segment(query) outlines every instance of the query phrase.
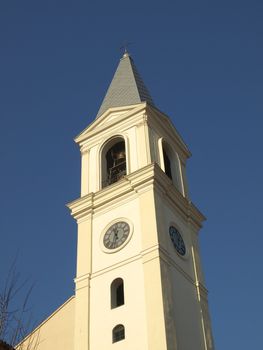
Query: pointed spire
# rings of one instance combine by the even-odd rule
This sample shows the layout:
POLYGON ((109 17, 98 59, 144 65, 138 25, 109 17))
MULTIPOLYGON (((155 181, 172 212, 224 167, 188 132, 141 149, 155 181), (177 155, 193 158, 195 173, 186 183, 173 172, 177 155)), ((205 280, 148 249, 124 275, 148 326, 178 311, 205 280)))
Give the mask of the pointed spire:
POLYGON ((112 81, 109 87, 99 110, 96 118, 103 114, 108 108, 115 107, 119 107, 128 105, 137 104, 145 101, 154 106, 153 101, 145 85, 136 68, 132 58, 129 54, 125 48, 124 54, 120 61, 112 81))

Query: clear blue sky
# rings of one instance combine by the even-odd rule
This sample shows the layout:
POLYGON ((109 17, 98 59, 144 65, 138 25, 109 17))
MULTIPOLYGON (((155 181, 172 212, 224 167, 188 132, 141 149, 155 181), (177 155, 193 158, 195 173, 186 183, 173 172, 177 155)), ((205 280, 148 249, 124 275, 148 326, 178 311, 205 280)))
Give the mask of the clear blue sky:
POLYGON ((73 294, 73 279, 75 272, 76 244, 76 226, 64 204, 80 196, 80 155, 72 139, 93 120, 121 56, 119 48, 124 40, 132 42, 130 50, 136 64, 158 107, 171 117, 193 154, 188 165, 188 177, 192 200, 208 218, 201 233, 202 258, 208 289, 216 348, 222 350, 262 349, 263 282, 262 277, 262 181, 263 177, 262 148, 263 24, 263 2, 254 0, 188 1, 100 1, 96 2, 59 0, 32 1, 11 0, 0 3, 0 165, 0 231, 1 237, 0 274, 2 279, 18 250, 19 269, 22 276, 29 277, 36 285, 31 300, 36 321, 43 319, 73 294))

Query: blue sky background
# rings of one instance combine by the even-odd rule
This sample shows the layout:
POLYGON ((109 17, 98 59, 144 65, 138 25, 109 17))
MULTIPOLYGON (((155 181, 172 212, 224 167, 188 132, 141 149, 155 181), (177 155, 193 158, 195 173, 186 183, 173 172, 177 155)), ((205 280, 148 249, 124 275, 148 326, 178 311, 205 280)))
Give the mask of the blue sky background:
POLYGON ((0 274, 2 282, 11 263, 18 251, 18 268, 21 275, 35 283, 31 301, 35 319, 41 321, 73 294, 76 252, 76 226, 64 204, 80 196, 80 154, 72 139, 94 119, 121 56, 120 46, 125 39, 131 42, 130 50, 136 65, 150 91, 157 106, 171 117, 193 154, 188 164, 188 178, 192 200, 208 218, 200 235, 203 265, 207 282, 216 349, 262 349, 262 299, 263 291, 262 268, 262 138, 263 24, 263 2, 254 0, 188 1, 100 1, 96 2, 60 0, 30 1, 10 0, 0 2, 0 157, 1 161, 0 182, 0 274))

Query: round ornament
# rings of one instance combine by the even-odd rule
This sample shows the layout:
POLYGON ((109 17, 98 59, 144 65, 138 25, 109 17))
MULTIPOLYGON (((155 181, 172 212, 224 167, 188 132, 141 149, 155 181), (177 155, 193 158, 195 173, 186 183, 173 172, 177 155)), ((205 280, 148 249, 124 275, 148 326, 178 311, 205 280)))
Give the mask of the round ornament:
POLYGON ((170 237, 175 248, 178 253, 182 256, 184 256, 186 253, 186 249, 185 244, 182 237, 180 233, 174 226, 170 226, 169 231, 170 237))

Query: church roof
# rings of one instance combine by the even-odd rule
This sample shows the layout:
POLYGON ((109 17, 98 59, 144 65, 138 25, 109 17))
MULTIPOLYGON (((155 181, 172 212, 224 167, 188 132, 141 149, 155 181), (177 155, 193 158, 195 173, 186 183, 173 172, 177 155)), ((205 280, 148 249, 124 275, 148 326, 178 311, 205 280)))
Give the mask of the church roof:
POLYGON ((154 106, 154 104, 149 92, 144 83, 138 72, 131 56, 127 52, 126 51, 120 61, 111 83, 109 87, 99 110, 96 118, 103 114, 108 108, 114 107, 118 107, 136 104, 140 103, 145 101, 154 106))

